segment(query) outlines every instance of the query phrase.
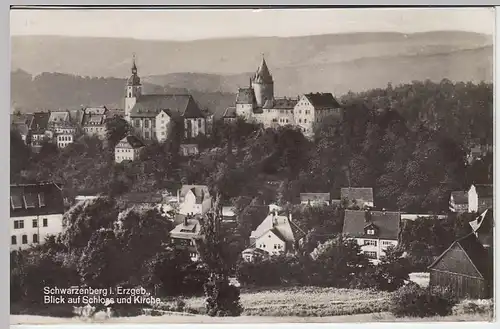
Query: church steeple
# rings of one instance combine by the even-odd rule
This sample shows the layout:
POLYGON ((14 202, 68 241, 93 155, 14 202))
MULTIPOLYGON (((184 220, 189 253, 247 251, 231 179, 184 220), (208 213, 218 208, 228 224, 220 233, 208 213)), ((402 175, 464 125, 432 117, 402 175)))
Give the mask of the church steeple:
POLYGON ((133 57, 131 71, 132 74, 129 78, 127 82, 127 85, 130 86, 140 86, 141 84, 140 79, 137 73, 138 73, 138 70, 136 64, 136 57, 134 52, 133 57))
POLYGON ((133 75, 137 75, 137 71, 136 60, 135 52, 133 55, 133 59, 131 71, 133 75))
POLYGON ((135 105, 138 99, 142 93, 142 88, 140 79, 137 73, 138 73, 135 54, 133 54, 133 57, 131 71, 131 76, 127 79, 125 99, 125 116, 126 120, 130 122, 130 116, 132 109, 135 105))

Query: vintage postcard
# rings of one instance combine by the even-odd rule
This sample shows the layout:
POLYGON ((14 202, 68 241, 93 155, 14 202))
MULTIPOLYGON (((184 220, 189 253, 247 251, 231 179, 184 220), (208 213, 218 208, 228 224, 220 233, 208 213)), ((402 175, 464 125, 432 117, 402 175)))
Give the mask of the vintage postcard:
POLYGON ((17 325, 100 323, 188 323, 494 321, 493 200, 493 80, 495 8, 323 8, 225 9, 20 7, 11 9, 10 210, 10 324, 17 325))

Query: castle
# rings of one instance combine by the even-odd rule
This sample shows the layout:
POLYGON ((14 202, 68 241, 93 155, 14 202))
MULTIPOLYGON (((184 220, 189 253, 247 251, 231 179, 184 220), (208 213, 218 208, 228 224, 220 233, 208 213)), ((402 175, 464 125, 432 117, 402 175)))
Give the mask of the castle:
POLYGON ((299 127, 302 132, 307 136, 312 136, 314 131, 314 124, 319 122, 327 116, 333 115, 340 119, 342 116, 341 106, 335 99, 331 93, 314 93, 304 94, 296 98, 274 98, 274 81, 263 56, 262 61, 255 74, 250 78, 250 82, 248 88, 239 88, 237 93, 235 106, 227 108, 223 117, 225 121, 231 121, 239 117, 243 118, 248 121, 262 123, 264 127, 274 127, 290 125, 299 127))

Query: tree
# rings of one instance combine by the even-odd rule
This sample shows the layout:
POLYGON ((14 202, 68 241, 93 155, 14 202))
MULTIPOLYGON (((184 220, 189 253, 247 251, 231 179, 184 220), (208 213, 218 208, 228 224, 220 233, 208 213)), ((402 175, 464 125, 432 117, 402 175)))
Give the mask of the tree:
POLYGON ((201 257, 208 269, 209 273, 209 278, 204 287, 206 299, 206 308, 208 316, 239 316, 242 312, 242 308, 240 302, 240 293, 238 288, 230 284, 228 275, 230 270, 227 260, 227 252, 223 241, 220 236, 221 212, 221 208, 219 205, 220 195, 216 195, 214 210, 210 211, 204 218, 202 222, 202 230, 204 237, 204 241, 200 247, 201 257))
POLYGON ((115 145, 122 139, 127 135, 131 133, 132 130, 129 124, 125 119, 121 117, 116 116, 106 120, 105 124, 106 126, 106 138, 108 143, 108 147, 114 149, 115 145))
POLYGON ((311 256, 314 261, 314 268, 312 277, 313 283, 323 286, 342 287, 347 287, 352 279, 366 268, 369 263, 367 258, 361 252, 359 245, 353 240, 341 235, 339 235, 321 244, 312 252, 311 256))

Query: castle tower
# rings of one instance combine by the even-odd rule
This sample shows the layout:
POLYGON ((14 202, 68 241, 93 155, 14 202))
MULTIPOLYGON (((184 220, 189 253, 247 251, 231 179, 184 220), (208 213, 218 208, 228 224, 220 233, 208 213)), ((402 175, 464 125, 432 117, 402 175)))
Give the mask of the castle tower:
POLYGON ((132 67, 131 69, 132 75, 128 78, 126 87, 125 106, 125 119, 130 122, 130 113, 135 104, 137 100, 140 96, 142 91, 142 87, 139 76, 137 74, 137 69, 135 57, 134 53, 132 67))
POLYGON ((267 100, 274 101, 274 84, 272 76, 269 71, 264 57, 263 55, 261 63, 259 67, 252 80, 251 84, 255 94, 256 103, 258 107, 262 107, 266 102, 267 100))

